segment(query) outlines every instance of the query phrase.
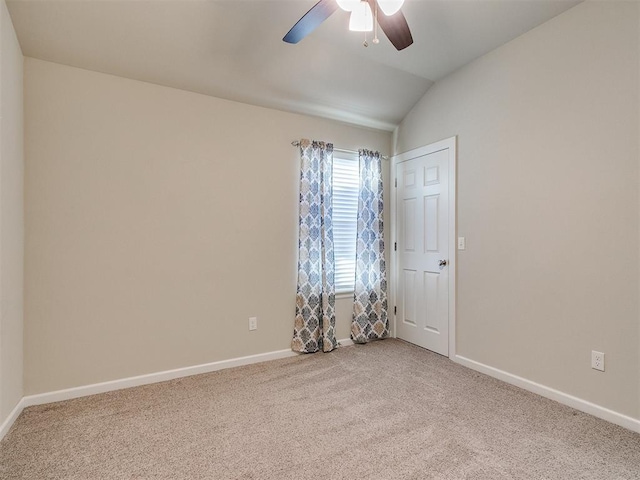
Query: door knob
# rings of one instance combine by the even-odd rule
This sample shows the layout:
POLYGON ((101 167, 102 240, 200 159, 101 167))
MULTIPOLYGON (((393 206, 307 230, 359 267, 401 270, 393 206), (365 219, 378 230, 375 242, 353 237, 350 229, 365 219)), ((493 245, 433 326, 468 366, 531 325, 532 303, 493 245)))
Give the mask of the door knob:
POLYGON ((439 267, 443 267, 447 265, 447 260, 446 260, 443 259, 439 261, 439 267))

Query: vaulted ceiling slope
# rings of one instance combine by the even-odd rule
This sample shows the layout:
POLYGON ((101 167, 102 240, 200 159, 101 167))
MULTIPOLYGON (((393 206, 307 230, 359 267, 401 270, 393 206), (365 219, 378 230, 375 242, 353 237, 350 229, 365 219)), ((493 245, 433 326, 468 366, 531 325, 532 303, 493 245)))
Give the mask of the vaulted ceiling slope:
POLYGON ((309 36, 296 45, 283 43, 282 37, 299 18, 315 4, 316 0, 273 1, 248 0, 7 0, 8 6, 24 55, 44 60, 271 108, 325 117, 373 128, 392 130, 433 83, 465 64, 572 7, 578 0, 407 0, 403 9, 416 43, 398 53, 385 37, 378 45, 362 46, 363 34, 348 31, 349 13, 339 10, 309 36))

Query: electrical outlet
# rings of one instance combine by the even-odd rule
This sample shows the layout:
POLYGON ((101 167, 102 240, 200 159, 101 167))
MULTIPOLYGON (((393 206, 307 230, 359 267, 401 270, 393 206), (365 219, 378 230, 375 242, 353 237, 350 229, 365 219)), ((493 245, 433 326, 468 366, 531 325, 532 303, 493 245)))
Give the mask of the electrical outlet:
POLYGON ((601 352, 593 351, 592 350, 591 365, 592 369, 593 369, 605 372, 605 354, 601 352))
POLYGON ((257 317, 250 317, 249 320, 249 329, 250 331, 255 330, 257 330, 257 321, 258 321, 257 317))

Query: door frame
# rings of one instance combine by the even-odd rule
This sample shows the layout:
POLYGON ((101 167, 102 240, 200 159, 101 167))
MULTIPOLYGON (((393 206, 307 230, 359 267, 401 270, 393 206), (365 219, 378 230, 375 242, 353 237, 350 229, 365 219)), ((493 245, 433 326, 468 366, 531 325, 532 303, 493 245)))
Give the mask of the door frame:
POLYGON ((397 216, 396 212, 397 204, 397 185, 396 170, 398 164, 419 157, 443 150, 449 149, 449 173, 448 177, 449 195, 449 225, 448 238, 449 256, 448 260, 449 266, 448 297, 448 345, 449 349, 448 357, 452 359, 456 356, 456 283, 457 253, 457 221, 456 200, 457 196, 456 183, 457 175, 456 171, 457 159, 457 135, 446 139, 399 154, 392 156, 390 164, 390 178, 393 191, 391 198, 391 248, 390 257, 391 287, 391 303, 394 307, 392 336, 396 339, 396 330, 397 316, 394 309, 397 304, 397 286, 399 282, 397 254, 394 247, 397 243, 397 216))

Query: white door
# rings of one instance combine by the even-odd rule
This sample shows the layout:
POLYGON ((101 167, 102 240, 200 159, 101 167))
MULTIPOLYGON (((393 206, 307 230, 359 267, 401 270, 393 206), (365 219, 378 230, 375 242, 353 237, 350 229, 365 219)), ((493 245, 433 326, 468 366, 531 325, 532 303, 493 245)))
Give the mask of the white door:
POLYGON ((400 338, 443 355, 449 356, 449 269, 450 257, 456 252, 449 252, 449 162, 450 150, 447 148, 398 163, 396 169, 397 188, 396 195, 397 284, 396 299, 396 335, 400 338))

